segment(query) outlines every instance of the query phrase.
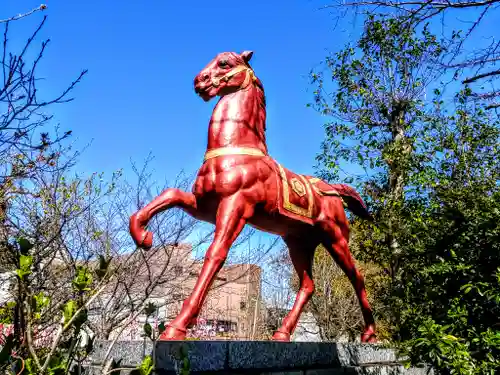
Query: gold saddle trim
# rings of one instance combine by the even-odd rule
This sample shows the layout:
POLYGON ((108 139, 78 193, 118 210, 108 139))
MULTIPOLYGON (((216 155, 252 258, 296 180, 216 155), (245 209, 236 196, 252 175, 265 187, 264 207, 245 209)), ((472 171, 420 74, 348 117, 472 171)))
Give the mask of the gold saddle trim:
POLYGON ((310 182, 313 188, 319 195, 328 196, 335 196, 339 197, 345 207, 347 207, 346 203, 338 191, 333 188, 329 190, 323 190, 319 188, 316 184, 318 182, 322 181, 321 179, 314 177, 310 178, 309 179, 309 183, 310 182))
POLYGON ((261 156, 267 156, 264 152, 259 149, 250 147, 220 147, 222 148, 217 148, 209 150, 205 153, 204 162, 210 159, 215 158, 220 156, 237 155, 261 156))
POLYGON ((314 200, 310 186, 307 182, 306 178, 301 175, 297 175, 299 179, 292 177, 290 183, 292 188, 299 196, 303 196, 307 194, 308 205, 307 209, 301 207, 294 204, 290 201, 288 180, 285 171, 279 163, 275 163, 278 165, 280 176, 282 180, 283 202, 283 207, 287 210, 298 215, 303 216, 308 218, 312 218, 313 214, 314 204, 314 200))
POLYGON ((290 180, 290 184, 293 190, 301 197, 305 195, 306 193, 306 191, 303 183, 298 180, 298 179, 294 177, 290 180))

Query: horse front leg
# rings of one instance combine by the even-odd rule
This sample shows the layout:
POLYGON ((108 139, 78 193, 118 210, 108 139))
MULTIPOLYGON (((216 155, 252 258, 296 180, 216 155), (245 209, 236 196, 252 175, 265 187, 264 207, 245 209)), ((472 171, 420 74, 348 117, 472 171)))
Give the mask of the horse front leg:
POLYGON ((184 302, 180 312, 174 320, 170 322, 166 329, 160 337, 160 340, 181 340, 185 338, 187 329, 193 319, 197 317, 200 311, 209 290, 217 274, 225 263, 230 248, 244 227, 248 219, 253 213, 253 206, 248 203, 242 194, 235 194, 222 200, 219 205, 216 218, 214 239, 206 253, 202 269, 190 296, 184 302))
POLYGON ((132 215, 131 216, 129 222, 129 229, 132 237, 137 246, 146 249, 151 248, 153 240, 153 234, 145 229, 149 221, 157 214, 170 208, 179 207, 192 216, 195 216, 197 209, 197 204, 196 199, 193 193, 189 193, 176 188, 168 188, 147 205, 132 215))

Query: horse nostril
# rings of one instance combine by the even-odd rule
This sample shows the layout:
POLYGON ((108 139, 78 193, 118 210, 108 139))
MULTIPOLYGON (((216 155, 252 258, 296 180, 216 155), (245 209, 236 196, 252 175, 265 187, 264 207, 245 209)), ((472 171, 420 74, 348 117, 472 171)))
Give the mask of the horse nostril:
POLYGON ((203 76, 203 80, 206 81, 209 79, 209 75, 208 74, 204 74, 203 76))

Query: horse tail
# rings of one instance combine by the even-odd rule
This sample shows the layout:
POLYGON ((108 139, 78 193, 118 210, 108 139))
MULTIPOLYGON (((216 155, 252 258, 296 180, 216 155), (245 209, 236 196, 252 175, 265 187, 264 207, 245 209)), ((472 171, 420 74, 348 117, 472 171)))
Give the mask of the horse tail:
POLYGON ((361 218, 369 221, 373 221, 374 219, 370 212, 368 210, 366 205, 361 197, 355 189, 345 184, 332 184, 331 186, 336 190, 343 199, 346 205, 348 210, 352 212, 355 215, 361 218))

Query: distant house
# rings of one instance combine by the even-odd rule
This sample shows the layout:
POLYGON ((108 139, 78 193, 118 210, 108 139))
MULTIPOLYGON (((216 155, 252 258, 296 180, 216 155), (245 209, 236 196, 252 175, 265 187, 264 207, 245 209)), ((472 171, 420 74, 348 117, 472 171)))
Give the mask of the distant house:
MULTIPOLYGON (((191 244, 182 244, 165 248, 154 248, 146 252, 137 252, 129 254, 123 254, 113 259, 112 267, 121 267, 120 277, 111 281, 90 307, 88 314, 89 323, 85 335, 103 337, 103 332, 107 331, 105 337, 111 339, 120 334, 120 340, 142 340, 143 326, 146 321, 146 315, 141 313, 128 324, 124 324, 134 311, 138 311, 143 304, 150 302, 156 304, 156 310, 149 319, 149 323, 167 322, 174 318, 180 310, 182 303, 192 290, 202 266, 201 262, 193 258, 191 244)), ((225 267, 221 270, 209 293, 192 335, 201 335, 206 339, 229 339, 244 340, 258 337, 261 326, 261 267, 251 264, 233 264, 225 267)), ((11 300, 12 272, 0 272, 0 304, 11 300)), ((57 261, 48 267, 56 280, 54 284, 69 283, 69 278, 62 261, 57 261)), ((94 268, 98 262, 92 261, 86 265, 94 268)), ((63 292, 71 293, 71 286, 67 285, 63 292)))
POLYGON ((11 271, 8 271, 4 269, 0 269, 0 305, 2 305, 13 299, 12 298, 11 293, 13 285, 15 285, 15 272, 11 271))
MULTIPOLYGON (((121 285, 112 285, 92 307, 88 318, 99 328, 99 322, 107 314, 110 306, 115 310, 122 310, 122 314, 129 314, 132 300, 141 301, 141 296, 145 296, 145 289, 151 286, 152 282, 159 281, 147 300, 157 306, 156 310, 149 319, 150 323, 168 322, 175 317, 180 310, 183 302, 189 295, 194 286, 202 266, 201 262, 193 259, 191 244, 181 244, 168 249, 160 248, 151 249, 147 253, 147 258, 136 261, 127 259, 127 253, 114 261, 116 265, 122 262, 133 264, 135 268, 130 270, 130 277, 135 278, 133 283, 129 280, 121 285)), ((261 268, 252 264, 235 264, 224 267, 220 272, 209 293, 192 334, 210 338, 252 339, 258 336, 261 316, 260 290, 261 286, 261 268)), ((124 328, 118 327, 110 332, 109 337, 111 339, 120 334, 122 340, 134 340, 141 339, 143 325, 146 321, 146 316, 142 314, 124 328)))

